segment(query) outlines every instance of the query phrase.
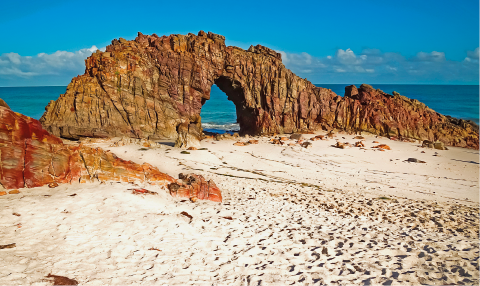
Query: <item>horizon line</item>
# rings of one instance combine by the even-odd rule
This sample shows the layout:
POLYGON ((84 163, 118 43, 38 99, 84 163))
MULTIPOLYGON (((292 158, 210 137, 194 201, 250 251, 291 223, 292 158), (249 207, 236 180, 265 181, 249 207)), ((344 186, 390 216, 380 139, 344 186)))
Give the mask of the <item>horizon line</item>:
MULTIPOLYGON (((445 83, 441 84, 423 83, 366 83, 369 85, 449 85, 453 86, 457 85, 466 86, 479 86, 480 84, 480 83, 466 84, 451 84, 445 83)), ((67 85, 44 85, 22 86, 0 86, 0 88, 10 88, 31 87, 68 87, 68 83, 67 85)), ((357 85, 366 84, 364 83, 313 83, 315 85, 333 85, 331 84, 338 85, 357 85)))

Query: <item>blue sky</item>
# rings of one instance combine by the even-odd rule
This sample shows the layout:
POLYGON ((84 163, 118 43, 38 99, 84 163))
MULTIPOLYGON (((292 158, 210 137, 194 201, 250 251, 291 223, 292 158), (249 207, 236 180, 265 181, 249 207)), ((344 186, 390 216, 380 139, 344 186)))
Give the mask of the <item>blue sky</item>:
POLYGON ((353 83, 478 84, 479 34, 479 2, 471 0, 453 1, 408 0, 394 1, 281 1, 109 1, 86 2, 45 0, 41 1, 1 1, 0 36, 0 86, 57 85, 67 85, 71 78, 84 72, 83 60, 96 48, 103 48, 115 38, 133 39, 139 30, 145 34, 155 33, 159 35, 196 33, 200 30, 210 31, 226 36, 227 44, 247 48, 252 44, 262 44, 282 53, 285 65, 300 76, 305 77, 315 83, 353 83))

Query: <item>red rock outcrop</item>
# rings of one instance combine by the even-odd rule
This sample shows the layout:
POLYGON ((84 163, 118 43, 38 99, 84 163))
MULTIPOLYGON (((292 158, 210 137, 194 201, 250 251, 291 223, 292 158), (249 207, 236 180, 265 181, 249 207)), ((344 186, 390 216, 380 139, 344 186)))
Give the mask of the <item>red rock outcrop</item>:
POLYGON ((222 202, 222 198, 220 189, 218 188, 212 180, 206 181, 203 176, 199 175, 191 174, 183 175, 185 174, 179 174, 179 178, 183 182, 173 183, 168 186, 170 193, 173 197, 182 197, 189 198, 194 200, 197 199, 208 200, 216 202, 222 202))
POLYGON ((44 127, 55 135, 65 138, 127 136, 139 138, 176 138, 178 147, 196 146, 202 134, 200 113, 201 107, 210 96, 211 85, 216 84, 236 106, 237 120, 243 134, 280 134, 319 129, 341 128, 351 131, 366 131, 376 134, 401 136, 419 139, 439 140, 448 145, 474 148, 478 148, 478 127, 468 122, 453 120, 438 114, 417 101, 398 96, 391 96, 365 85, 357 89, 349 86, 343 98, 328 89, 318 87, 294 74, 283 65, 280 54, 260 45, 252 46, 247 50, 225 45, 225 37, 201 31, 197 34, 163 36, 138 34, 136 40, 130 41, 120 38, 107 47, 105 52, 98 51, 87 59, 85 74, 72 79, 65 93, 56 101, 50 102, 41 120, 44 127))
POLYGON ((4 107, 0 107, 0 182, 3 187, 7 189, 41 186, 53 182, 55 178, 60 182, 69 181, 72 176, 79 176, 81 170, 70 170, 68 162, 70 156, 70 152, 67 146, 63 145, 62 140, 50 134, 42 128, 41 124, 36 120, 16 113, 4 107), (59 161, 62 168, 57 168, 59 161))
MULTIPOLYGON (((0 186, 6 189, 27 188, 59 183, 106 181, 131 182, 145 182, 166 187, 172 184, 183 188, 187 186, 168 175, 160 172, 157 168, 145 163, 141 165, 133 162, 124 160, 109 151, 105 151, 100 148, 92 148, 81 144, 70 145, 64 144, 62 140, 43 129, 39 121, 14 112, 4 107, 0 107, 0 186)), ((205 187, 201 186, 196 197, 200 199, 210 199, 214 201, 221 201, 221 192, 211 180, 207 185, 214 191, 214 195, 202 195, 205 187)))
POLYGON ((345 97, 335 99, 331 102, 334 110, 329 115, 325 115, 322 119, 326 125, 352 132, 365 131, 384 136, 402 138, 411 138, 421 140, 440 141, 447 145, 479 149, 479 132, 478 127, 474 122, 457 119, 442 115, 436 112, 417 100, 410 99, 395 92, 392 96, 363 83, 358 89, 353 85, 345 88, 345 97))

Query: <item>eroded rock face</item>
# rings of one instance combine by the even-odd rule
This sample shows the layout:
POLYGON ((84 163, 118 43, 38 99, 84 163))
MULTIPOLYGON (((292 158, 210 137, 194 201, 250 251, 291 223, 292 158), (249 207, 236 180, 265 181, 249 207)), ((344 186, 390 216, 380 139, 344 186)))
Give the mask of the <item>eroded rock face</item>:
MULTIPOLYGON (((39 121, 12 111, 4 107, 0 107, 0 187, 9 189, 37 187, 54 183, 91 182, 97 181, 142 182, 163 186, 168 189, 171 184, 183 186, 183 182, 179 182, 170 176, 161 172, 156 168, 146 163, 141 165, 119 158, 113 153, 97 148, 92 148, 82 144, 76 145, 63 144, 62 140, 43 129, 39 121)), ((208 196, 197 195, 197 199, 211 199, 215 201, 221 201, 220 189, 216 188, 217 196, 208 196)), ((207 184, 217 187, 212 181, 207 184)))
POLYGON ((134 41, 114 40, 103 53, 98 51, 87 59, 85 74, 72 79, 65 93, 56 101, 50 102, 40 121, 47 130, 60 137, 75 139, 82 137, 99 137, 128 135, 132 137, 145 138, 152 136, 177 139, 177 146, 189 147, 197 145, 202 132, 200 113, 201 107, 210 97, 211 86, 216 83, 236 105, 238 121, 243 133, 255 134, 292 132, 297 130, 316 128, 318 114, 320 109, 317 99, 334 93, 329 90, 316 88, 311 83, 296 76, 282 64, 280 53, 259 45, 248 50, 226 46, 224 37, 210 33, 201 32, 197 35, 146 36, 140 33, 134 41))
POLYGON ((393 96, 363 83, 358 89, 354 86, 346 87, 345 96, 336 102, 336 108, 335 113, 324 117, 328 125, 351 132, 364 131, 384 136, 410 138, 421 140, 440 141, 447 145, 479 149, 478 127, 474 122, 456 119, 439 114, 417 100, 410 99, 395 92, 393 96))
POLYGON ((41 120, 44 127, 55 135, 66 138, 128 136, 139 138, 167 138, 176 139, 176 147, 198 146, 202 131, 200 113, 202 105, 210 98, 211 85, 216 84, 236 106, 237 120, 243 134, 276 134, 299 132, 309 130, 338 128, 353 131, 368 131, 375 134, 403 136, 422 139, 439 140, 448 145, 478 148, 478 132, 473 125, 453 121, 436 113, 418 102, 399 96, 390 96, 365 86, 359 88, 349 87, 343 99, 327 88, 316 87, 310 82, 295 75, 283 65, 280 54, 260 45, 252 46, 247 50, 225 45, 225 37, 201 31, 197 34, 161 36, 139 34, 134 41, 115 40, 102 52, 98 51, 87 59, 85 74, 72 79, 65 93, 56 101, 50 102, 41 120))

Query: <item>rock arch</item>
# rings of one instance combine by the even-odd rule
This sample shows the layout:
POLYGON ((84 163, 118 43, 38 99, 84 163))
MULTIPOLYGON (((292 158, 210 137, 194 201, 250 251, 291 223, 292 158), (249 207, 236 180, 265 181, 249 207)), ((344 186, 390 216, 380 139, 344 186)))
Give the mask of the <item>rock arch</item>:
POLYGON ((163 36, 138 34, 136 40, 130 41, 120 38, 107 47, 105 52, 98 51, 86 60, 85 74, 73 78, 65 93, 46 107, 46 111, 40 120, 45 128, 54 134, 65 138, 129 136, 140 138, 176 138, 178 147, 198 144, 202 133, 200 112, 203 103, 210 98, 211 85, 217 84, 236 105, 238 119, 242 133, 255 134, 289 133, 309 130, 338 128, 350 131, 368 131, 376 134, 401 136, 419 139, 441 140, 450 145, 478 148, 478 128, 468 122, 458 124, 418 103, 400 96, 389 95, 365 85, 358 89, 350 87, 343 98, 328 89, 315 86, 307 80, 297 76, 283 65, 280 54, 262 45, 252 46, 247 50, 227 45, 223 36, 201 31, 197 34, 163 36))

